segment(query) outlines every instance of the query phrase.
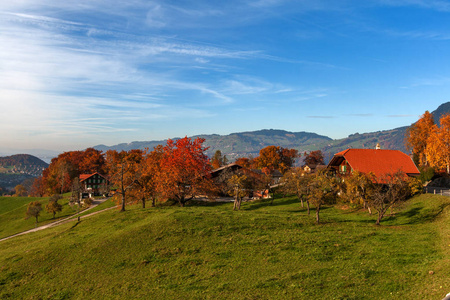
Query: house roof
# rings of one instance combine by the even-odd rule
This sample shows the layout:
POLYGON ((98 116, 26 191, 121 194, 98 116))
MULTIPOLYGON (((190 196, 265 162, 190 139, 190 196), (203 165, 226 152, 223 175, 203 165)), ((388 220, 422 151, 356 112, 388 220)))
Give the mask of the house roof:
POLYGON ((373 172, 375 176, 379 178, 384 175, 396 172, 400 170, 409 175, 419 175, 420 173, 410 156, 398 150, 365 149, 348 149, 334 155, 334 156, 328 165, 329 168, 338 167, 342 162, 345 159, 353 170, 356 170, 363 173, 373 172))
POLYGON ((102 177, 106 179, 107 179, 106 177, 97 172, 96 173, 88 174, 80 174, 79 178, 81 183, 83 181, 84 181, 93 176, 96 174, 97 174, 102 177))

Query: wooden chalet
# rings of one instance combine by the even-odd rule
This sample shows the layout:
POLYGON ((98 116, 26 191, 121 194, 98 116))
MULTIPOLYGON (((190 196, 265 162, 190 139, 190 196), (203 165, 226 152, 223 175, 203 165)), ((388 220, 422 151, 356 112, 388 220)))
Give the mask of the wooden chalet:
POLYGON ((79 180, 81 193, 81 197, 84 198, 95 196, 104 195, 108 194, 108 187, 110 182, 106 177, 96 172, 92 174, 82 174, 79 176, 79 180))
POLYGON ((327 166, 327 169, 331 171, 338 176, 344 176, 349 175, 354 171, 358 171, 362 173, 367 173, 371 172, 375 175, 377 179, 381 179, 385 175, 394 173, 398 171, 402 171, 408 176, 418 176, 420 173, 410 156, 398 150, 383 150, 376 148, 378 149, 348 149, 335 154, 327 166))

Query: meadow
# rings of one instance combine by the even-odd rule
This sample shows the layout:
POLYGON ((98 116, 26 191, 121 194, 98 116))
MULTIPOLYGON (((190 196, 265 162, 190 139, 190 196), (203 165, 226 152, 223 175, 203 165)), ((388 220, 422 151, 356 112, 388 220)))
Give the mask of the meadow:
MULTIPOLYGON (((139 206, 128 206, 125 212, 110 210, 82 220, 0 242, 0 299, 269 299, 442 299, 450 290, 450 199, 439 195, 420 195, 410 200, 383 220, 381 226, 374 225, 376 218, 361 210, 355 210, 339 204, 321 209, 322 224, 316 225, 314 215, 308 216, 295 197, 276 199, 272 205, 267 201, 244 202, 240 211, 232 211, 232 203, 193 203, 186 207, 163 206, 143 209, 139 206)), ((5 221, 1 215, 0 225, 5 227, 5 221)))

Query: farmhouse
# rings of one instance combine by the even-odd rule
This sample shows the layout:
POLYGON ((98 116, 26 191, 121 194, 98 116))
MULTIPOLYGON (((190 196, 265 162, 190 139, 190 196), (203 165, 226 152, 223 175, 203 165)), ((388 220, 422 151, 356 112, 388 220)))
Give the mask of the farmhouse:
POLYGON ((92 174, 82 174, 79 176, 79 180, 82 198, 90 197, 108 193, 109 180, 104 176, 96 172, 92 174))
POLYGON ((420 173, 410 156, 398 150, 383 150, 378 148, 376 149, 348 149, 334 155, 334 156, 328 164, 327 169, 332 171, 335 175, 342 176, 349 175, 354 171, 358 171, 362 173, 367 173, 372 172, 377 178, 381 178, 387 174, 394 173, 398 171, 402 171, 408 176, 418 176, 420 173))

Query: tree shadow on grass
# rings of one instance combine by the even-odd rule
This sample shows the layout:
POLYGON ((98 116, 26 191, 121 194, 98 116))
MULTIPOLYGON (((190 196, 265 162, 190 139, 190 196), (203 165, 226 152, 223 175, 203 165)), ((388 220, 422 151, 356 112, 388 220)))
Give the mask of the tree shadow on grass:
POLYGON ((272 204, 272 199, 264 199, 248 202, 243 202, 242 208, 240 209, 245 210, 255 210, 266 207, 276 207, 280 206, 291 205, 295 203, 298 203, 300 207, 300 200, 293 198, 285 199, 287 198, 281 198, 279 199, 274 199, 272 204))
POLYGON ((398 225, 408 225, 428 223, 433 221, 443 212, 446 207, 450 205, 450 203, 444 203, 433 209, 427 209, 423 207, 414 207, 405 211, 399 212, 392 216, 388 216, 385 221, 395 222, 397 226, 398 225))

